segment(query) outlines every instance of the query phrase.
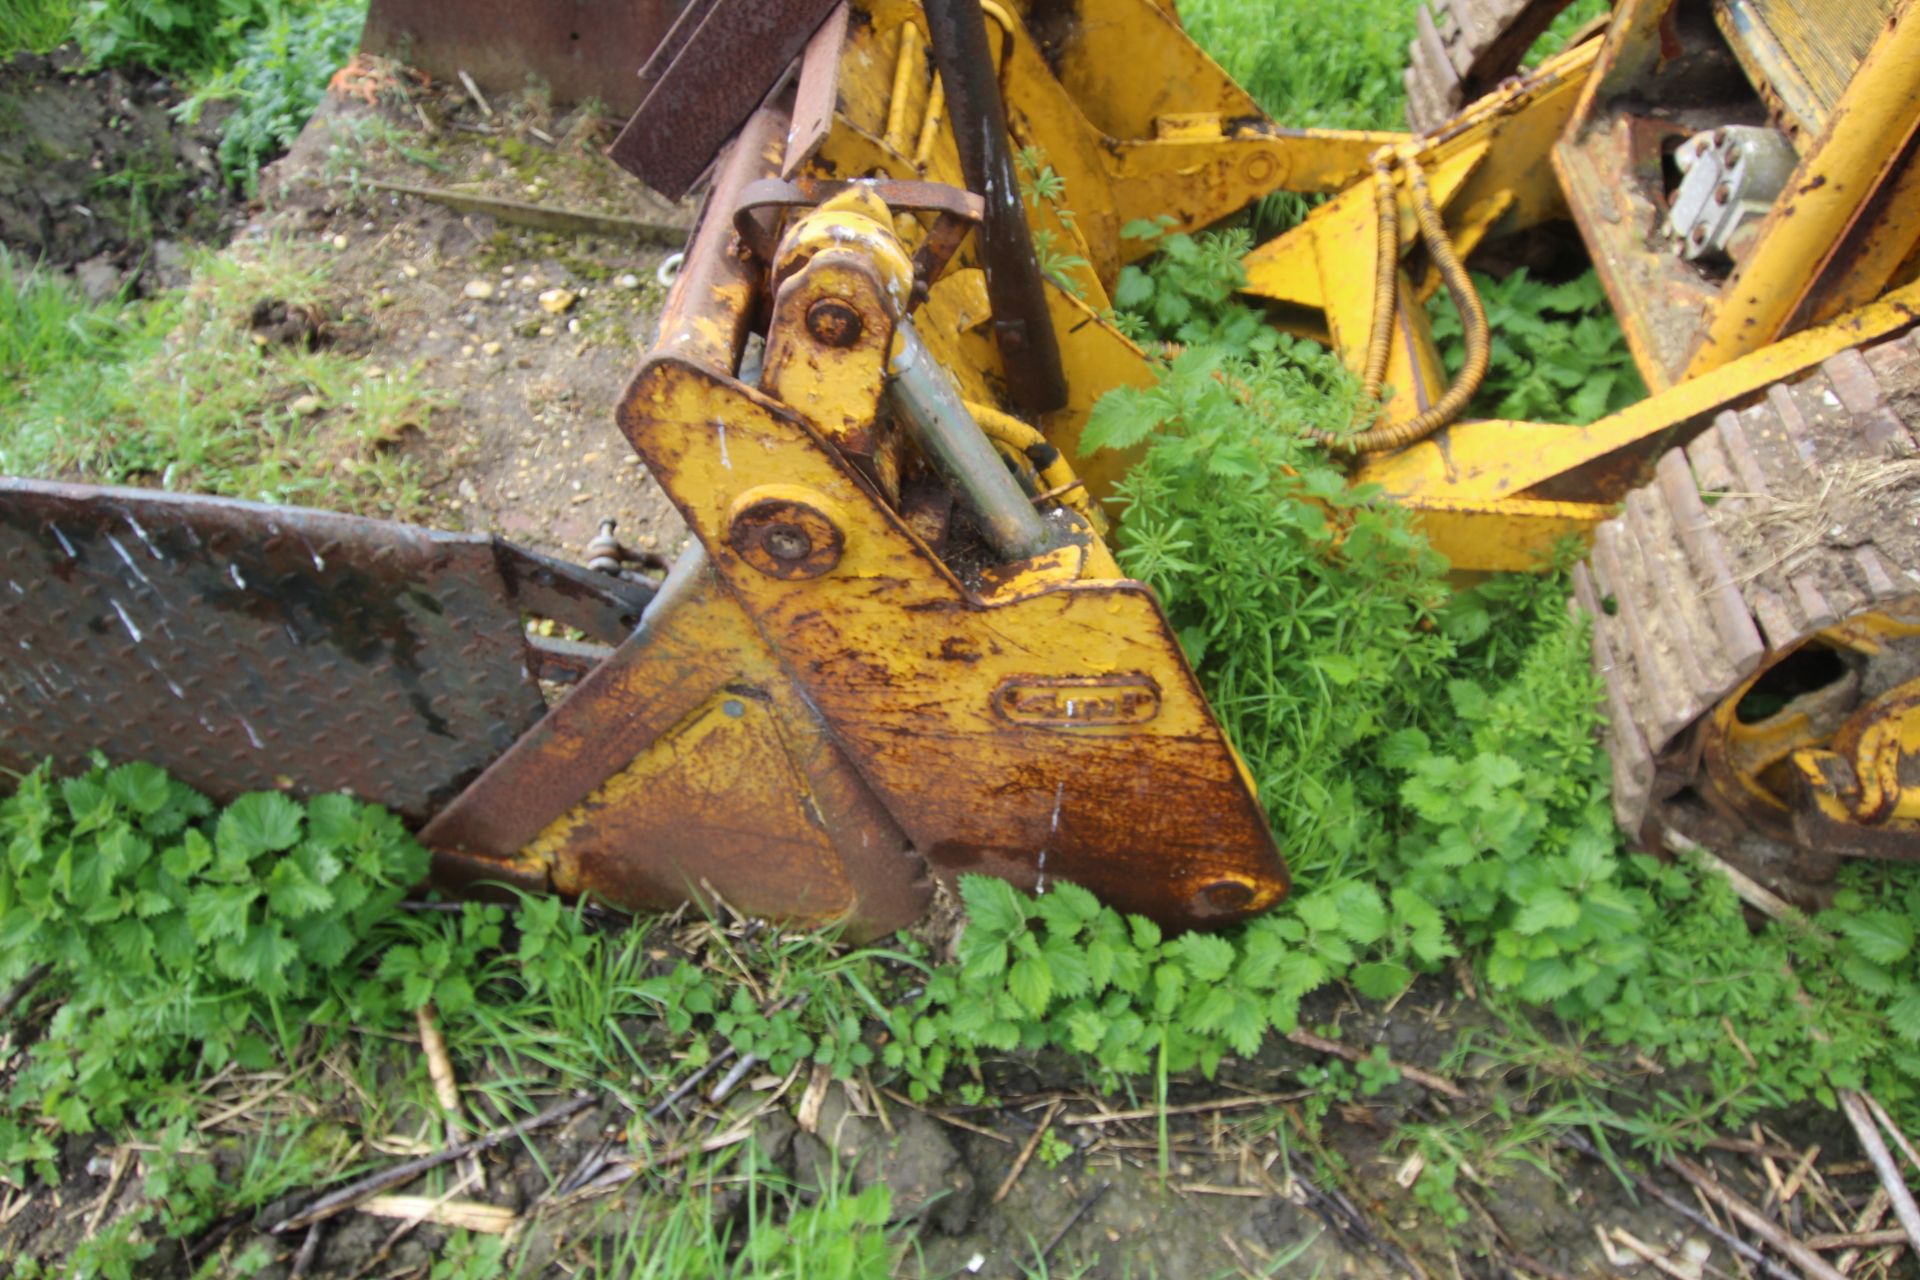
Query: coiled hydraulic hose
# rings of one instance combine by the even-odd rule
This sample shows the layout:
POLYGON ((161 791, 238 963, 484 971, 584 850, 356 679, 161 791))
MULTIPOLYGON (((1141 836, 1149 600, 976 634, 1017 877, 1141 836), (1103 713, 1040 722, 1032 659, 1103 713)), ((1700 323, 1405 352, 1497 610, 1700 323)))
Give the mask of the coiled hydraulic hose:
MULTIPOLYGON (((1439 400, 1413 419, 1344 436, 1315 431, 1315 438, 1332 450, 1355 454, 1389 451, 1420 441, 1456 418, 1482 386, 1490 358, 1490 336, 1484 308, 1435 207, 1423 168, 1409 156, 1403 160, 1409 178, 1412 201, 1422 239, 1462 319, 1466 356, 1462 369, 1439 400)), ((1380 197, 1380 261, 1377 267, 1375 309, 1363 385, 1369 401, 1376 397, 1384 380, 1386 341, 1397 313, 1398 232, 1397 205, 1388 176, 1386 192, 1380 197), (1389 236, 1393 247, 1391 261, 1387 257, 1389 236)), ((1376 188, 1380 183, 1385 167, 1375 165, 1376 188)))
POLYGON ((1372 160, 1377 210, 1376 268, 1372 323, 1363 374, 1363 396, 1356 414, 1377 400, 1385 379, 1396 309, 1399 248, 1398 198, 1389 164, 1392 153, 1383 149, 1372 160))
POLYGON ((1098 533, 1106 534, 1107 521, 1076 476, 1064 454, 1048 442, 1036 428, 994 407, 967 401, 966 406, 983 432, 991 439, 1024 457, 1050 491, 1058 495, 1059 500, 1085 518, 1098 533))

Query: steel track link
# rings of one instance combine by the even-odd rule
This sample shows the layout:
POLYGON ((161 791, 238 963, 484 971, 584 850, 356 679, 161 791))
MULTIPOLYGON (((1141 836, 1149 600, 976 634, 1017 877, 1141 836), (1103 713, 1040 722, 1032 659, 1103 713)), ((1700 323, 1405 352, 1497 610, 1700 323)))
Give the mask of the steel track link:
POLYGON ((1409 65, 1403 76, 1407 97, 1407 119, 1415 132, 1431 132, 1456 115, 1462 107, 1482 96, 1518 70, 1525 52, 1572 0, 1429 0, 1418 7, 1416 35, 1409 47, 1409 65))
POLYGON ((1920 621, 1920 466, 1915 439, 1920 423, 1920 332, 1867 348, 1843 351, 1797 383, 1774 386, 1745 410, 1723 412, 1689 444, 1660 458, 1654 483, 1630 494, 1622 515, 1598 527, 1591 558, 1574 571, 1575 604, 1593 617, 1593 667, 1604 683, 1616 814, 1625 830, 1656 846, 1663 828, 1700 828, 1775 888, 1806 901, 1809 883, 1830 874, 1832 861, 1784 846, 1792 831, 1757 823, 1728 804, 1724 777, 1709 770, 1713 710, 1835 624, 1877 611, 1920 621))

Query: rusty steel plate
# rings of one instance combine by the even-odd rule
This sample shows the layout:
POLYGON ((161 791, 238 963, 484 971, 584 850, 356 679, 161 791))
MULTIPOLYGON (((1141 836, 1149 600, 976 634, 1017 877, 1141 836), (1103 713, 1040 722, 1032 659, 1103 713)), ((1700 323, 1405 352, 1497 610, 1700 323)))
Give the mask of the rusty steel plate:
POLYGON ((368 52, 390 56, 451 82, 464 70, 484 89, 506 93, 525 88, 531 75, 546 84, 557 106, 598 99, 618 113, 631 113, 644 97, 638 72, 684 6, 681 0, 394 0, 372 0, 361 43, 368 52))
POLYGON ((663 195, 675 200, 686 194, 775 86, 835 7, 836 0, 713 0, 690 8, 647 72, 648 96, 611 147, 610 158, 663 195))
POLYGON ((25 771, 49 756, 62 768, 78 768, 96 748, 115 758, 152 760, 216 799, 297 782, 303 793, 345 790, 421 821, 512 744, 545 710, 527 658, 518 608, 495 540, 337 514, 159 492, 0 479, 0 767, 25 771))

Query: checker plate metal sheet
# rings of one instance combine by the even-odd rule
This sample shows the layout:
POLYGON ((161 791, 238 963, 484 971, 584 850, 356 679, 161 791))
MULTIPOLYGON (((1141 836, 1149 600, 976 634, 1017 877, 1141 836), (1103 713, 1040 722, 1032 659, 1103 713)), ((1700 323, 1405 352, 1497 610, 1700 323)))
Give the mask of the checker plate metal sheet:
POLYGON ((161 492, 0 479, 0 767, 22 771, 51 756, 62 769, 78 768, 96 748, 116 760, 149 759, 217 799, 298 782, 303 792, 346 790, 421 822, 542 716, 545 705, 529 672, 518 610, 502 577, 494 540, 331 513, 161 492))

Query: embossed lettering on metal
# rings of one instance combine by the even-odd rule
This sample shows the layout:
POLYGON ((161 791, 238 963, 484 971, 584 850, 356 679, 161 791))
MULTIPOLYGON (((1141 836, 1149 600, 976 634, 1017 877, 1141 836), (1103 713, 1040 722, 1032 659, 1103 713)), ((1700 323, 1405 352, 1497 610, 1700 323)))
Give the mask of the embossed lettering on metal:
POLYGON ((1108 676, 1064 677, 1012 676, 999 683, 992 696, 994 708, 1003 717, 1018 724, 1064 729, 1145 724, 1157 717, 1162 697, 1155 679, 1143 673, 1124 673, 1108 676))

